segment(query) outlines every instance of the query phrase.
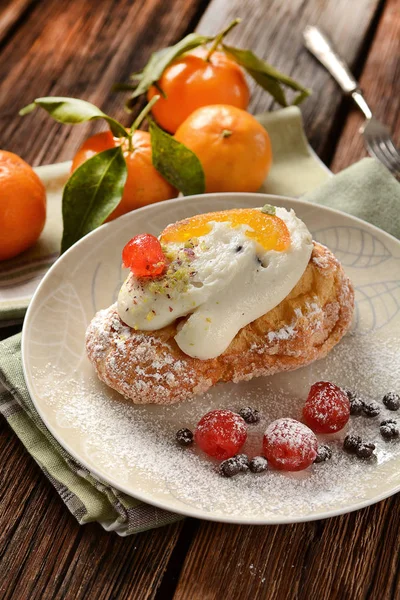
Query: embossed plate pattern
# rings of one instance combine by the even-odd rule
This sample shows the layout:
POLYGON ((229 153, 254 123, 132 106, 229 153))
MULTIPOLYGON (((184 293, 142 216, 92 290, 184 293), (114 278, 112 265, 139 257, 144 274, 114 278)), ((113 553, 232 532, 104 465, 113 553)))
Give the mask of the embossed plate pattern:
POLYGON ((357 464, 342 465, 339 458, 330 473, 327 466, 321 467, 313 490, 309 474, 294 477, 272 474, 264 494, 258 488, 248 493, 244 484, 229 482, 220 483, 207 462, 196 456, 190 459, 178 453, 173 441, 173 432, 181 426, 191 424, 211 407, 239 405, 251 401, 265 411, 267 420, 279 416, 279 411, 297 410, 310 384, 317 379, 329 377, 341 385, 356 384, 364 393, 381 394, 398 383, 398 352, 400 315, 400 242, 374 227, 342 213, 293 199, 255 194, 219 194, 173 200, 141 209, 104 226, 87 236, 62 256, 43 279, 30 305, 24 324, 22 349, 25 378, 37 410, 56 439, 79 461, 99 477, 126 493, 169 510, 201 518, 241 523, 281 523, 322 518, 360 508, 392 494, 400 488, 400 454, 396 447, 379 445, 377 462, 364 469, 357 464), (133 235, 145 231, 156 234, 169 223, 198 213, 228 208, 259 206, 267 202, 293 209, 306 223, 316 239, 330 247, 342 262, 356 289, 356 306, 353 330, 326 359, 298 371, 236 385, 217 386, 207 397, 172 407, 128 407, 119 395, 97 381, 84 352, 85 330, 94 313, 115 301, 124 276, 121 266, 121 248, 133 235), (214 485, 219 486, 213 497, 208 490, 214 485), (275 401, 280 393, 282 407, 275 401))

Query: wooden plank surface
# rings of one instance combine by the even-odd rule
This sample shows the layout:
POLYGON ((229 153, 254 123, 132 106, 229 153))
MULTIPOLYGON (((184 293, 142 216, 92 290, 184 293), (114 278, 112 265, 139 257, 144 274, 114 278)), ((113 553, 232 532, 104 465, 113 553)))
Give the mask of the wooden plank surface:
MULTIPOLYGON (((400 146, 400 8, 400 0, 388 0, 381 20, 360 78, 360 84, 375 116, 389 127, 399 148, 400 146)), ((359 130, 364 120, 361 112, 355 108, 349 99, 347 103, 350 110, 332 162, 332 171, 337 172, 359 159, 367 155, 359 130)))
POLYGON ((7 2, 4 0, 0 5, 0 47, 6 43, 7 37, 11 35, 13 29, 17 27, 19 22, 26 14, 29 9, 34 4, 34 0, 8 0, 7 2))
MULTIPOLYGON (((328 73, 322 69, 303 46, 302 31, 307 24, 320 26, 329 34, 350 66, 358 71, 358 66, 370 31, 381 6, 381 0, 366 0, 350 3, 346 0, 292 0, 283 2, 279 0, 256 0, 245 2, 241 0, 213 0, 200 22, 198 29, 201 32, 215 32, 221 29, 223 25, 237 16, 242 17, 242 23, 233 30, 229 37, 229 44, 244 47, 250 47, 258 54, 282 71, 290 75, 312 89, 314 94, 301 105, 307 135, 310 143, 324 161, 329 163, 335 142, 341 132, 341 122, 339 111, 342 101, 342 95, 337 86, 328 73)), ((259 88, 252 85, 252 98, 250 108, 253 112, 258 112, 276 107, 271 99, 259 88)))
MULTIPOLYGON (((395 498, 350 515, 316 523, 271 527, 245 527, 213 524, 191 520, 124 539, 105 532, 96 524, 80 528, 2 419, 0 423, 1 482, 0 487, 0 598, 144 599, 169 600, 250 599, 374 599, 400 598, 400 587, 397 563, 399 551, 399 500, 395 498)), ((18 108, 37 96, 50 94, 77 96, 90 100, 127 123, 120 96, 109 93, 112 82, 126 79, 129 73, 144 64, 152 50, 175 41, 195 27, 208 4, 207 0, 114 0, 73 0, 69 2, 10 0, 0 5, 0 146, 16 152, 34 164, 44 164, 69 158, 84 138, 98 126, 61 127, 43 113, 22 120, 15 115, 18 108)), ((301 30, 308 23, 323 25, 358 74, 362 69, 363 59, 383 7, 382 0, 349 3, 345 0, 212 0, 198 27, 209 34, 216 31, 232 18, 242 16, 244 21, 232 34, 230 42, 252 48, 276 66, 314 89, 314 94, 303 106, 306 130, 313 146, 328 161, 339 138, 333 166, 337 170, 356 159, 363 150, 356 138, 357 112, 349 114, 342 139, 340 133, 349 108, 333 81, 302 47, 301 30)), ((398 63, 392 58, 399 41, 398 0, 387 0, 361 81, 367 94, 399 137, 398 63)), ((268 110, 272 105, 269 97, 257 89, 252 98, 252 111, 268 110)))
POLYGON ((86 124, 74 127, 66 127, 58 124, 40 112, 24 118, 18 116, 18 109, 36 97, 51 95, 79 97, 94 103, 110 114, 128 124, 130 120, 123 108, 123 97, 110 91, 113 83, 127 79, 129 74, 142 66, 154 50, 177 41, 195 26, 199 12, 208 2, 204 0, 171 0, 167 3, 160 0, 120 0, 114 3, 107 0, 70 0, 66 2, 45 0, 35 5, 27 21, 23 22, 3 50, 0 63, 0 146, 17 153, 33 165, 46 164, 69 159, 89 132, 101 128, 102 124, 86 124))
POLYGON ((286 526, 248 527, 207 523, 201 525, 190 547, 173 600, 192 598, 207 600, 218 600, 222 598, 266 598, 270 600, 292 599, 311 600, 355 600, 367 598, 383 600, 399 597, 398 566, 398 556, 400 545, 398 516, 400 504, 398 498, 394 497, 388 501, 361 511, 323 521, 286 526))

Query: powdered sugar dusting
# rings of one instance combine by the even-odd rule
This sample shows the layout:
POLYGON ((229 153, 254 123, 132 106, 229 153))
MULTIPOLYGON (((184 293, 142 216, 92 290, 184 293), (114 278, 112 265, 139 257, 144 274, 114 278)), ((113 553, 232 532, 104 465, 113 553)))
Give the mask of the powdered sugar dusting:
POLYGON ((258 379, 246 383, 217 385, 209 392, 190 401, 169 406, 132 406, 92 376, 76 372, 73 381, 63 382, 61 374, 50 370, 35 372, 42 389, 46 389, 46 402, 55 410, 58 426, 76 429, 84 440, 86 461, 102 472, 105 478, 126 482, 126 486, 140 494, 150 493, 166 500, 172 495, 179 501, 178 506, 186 505, 211 513, 233 517, 262 519, 304 515, 354 504, 375 494, 386 484, 391 463, 400 459, 400 442, 386 442, 379 433, 379 422, 386 418, 396 418, 396 414, 387 410, 383 405, 380 416, 374 419, 352 416, 348 426, 336 435, 318 436, 319 443, 328 443, 333 451, 332 459, 297 473, 286 473, 270 470, 257 475, 248 473, 229 479, 222 478, 216 471, 216 462, 203 455, 195 448, 180 448, 175 441, 175 433, 181 426, 192 429, 205 413, 216 408, 224 408, 236 411, 249 404, 261 412, 260 423, 248 427, 248 438, 242 450, 253 456, 261 454, 262 437, 267 426, 276 419, 283 417, 299 418, 310 385, 318 380, 326 380, 355 389, 366 399, 380 400, 387 391, 397 389, 400 358, 395 345, 373 335, 361 335, 354 333, 346 336, 338 346, 324 359, 297 371, 258 379), (341 445, 345 435, 350 432, 358 433, 366 441, 375 443, 377 458, 368 463, 342 452, 341 445))
POLYGON ((275 463, 285 464, 287 449, 296 450, 299 454, 299 463, 311 456, 311 461, 317 456, 318 443, 315 435, 306 425, 296 420, 289 418, 283 418, 272 422, 267 428, 265 432, 265 436, 268 442, 268 445, 273 451, 275 447, 281 448, 283 444, 285 451, 283 452, 275 453, 275 463))

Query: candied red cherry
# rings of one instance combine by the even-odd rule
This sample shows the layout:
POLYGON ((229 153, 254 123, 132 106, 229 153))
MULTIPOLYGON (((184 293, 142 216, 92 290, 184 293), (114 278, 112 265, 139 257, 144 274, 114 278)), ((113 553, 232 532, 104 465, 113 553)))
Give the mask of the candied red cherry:
POLYGON ((276 469, 287 471, 298 471, 303 470, 310 466, 314 461, 318 452, 318 442, 314 433, 304 424, 296 420, 289 418, 281 418, 271 423, 266 430, 263 439, 263 452, 269 464, 276 469))
POLYGON ((247 430, 245 422, 239 415, 229 410, 213 410, 204 415, 197 425, 195 432, 195 441, 205 453, 220 460, 224 460, 233 456, 238 452, 245 442, 247 437, 247 430))
POLYGON ((348 421, 350 416, 350 403, 347 394, 339 387, 329 382, 320 381, 311 386, 303 411, 303 418, 305 423, 316 433, 333 433, 342 429, 348 421))
POLYGON ((150 234, 141 234, 132 238, 125 246, 122 252, 122 256, 123 264, 126 268, 130 268, 136 277, 155 277, 162 274, 166 266, 166 258, 162 250, 159 240, 154 236, 150 234))

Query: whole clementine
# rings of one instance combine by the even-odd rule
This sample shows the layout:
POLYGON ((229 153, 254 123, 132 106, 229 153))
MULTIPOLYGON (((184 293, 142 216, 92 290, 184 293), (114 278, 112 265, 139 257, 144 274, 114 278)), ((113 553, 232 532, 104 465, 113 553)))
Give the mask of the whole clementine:
POLYGON ((44 185, 30 166, 18 156, 10 152, 0 150, 0 260, 11 259, 31 247, 38 239, 43 229, 46 218, 46 194, 44 185))
POLYGON ((201 108, 192 113, 177 130, 175 138, 194 152, 200 160, 205 174, 206 192, 255 192, 259 189, 268 173, 272 162, 272 154, 270 140, 268 134, 262 125, 251 115, 245 111, 232 106, 222 105, 215 105, 201 108))
POLYGON ((201 47, 176 59, 164 71, 156 86, 150 86, 147 96, 148 100, 160 93, 159 87, 167 97, 161 97, 152 109, 152 114, 160 126, 173 134, 184 120, 199 107, 217 104, 227 104, 243 109, 247 108, 250 96, 244 73, 241 67, 223 52, 214 52, 207 61, 208 50, 201 47))
POLYGON ((128 144, 126 139, 115 138, 110 131, 103 132, 93 135, 84 142, 74 157, 72 167, 72 172, 84 162, 98 153, 122 144, 123 152, 127 166, 128 174, 121 200, 118 205, 105 221, 110 221, 128 212, 146 205, 172 198, 177 196, 178 191, 164 179, 153 166, 150 133, 139 130, 135 130, 132 137, 132 150, 128 150, 128 144))

